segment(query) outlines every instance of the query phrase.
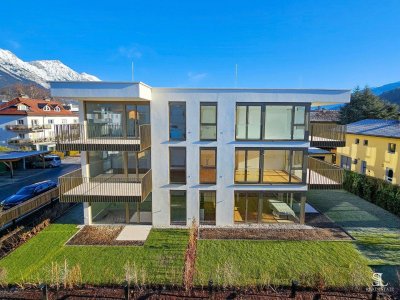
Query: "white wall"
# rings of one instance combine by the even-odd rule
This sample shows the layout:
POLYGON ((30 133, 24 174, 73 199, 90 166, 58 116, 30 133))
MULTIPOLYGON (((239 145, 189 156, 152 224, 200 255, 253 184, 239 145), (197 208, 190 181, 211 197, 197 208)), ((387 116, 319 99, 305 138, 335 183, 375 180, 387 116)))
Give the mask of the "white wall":
POLYGON ((281 94, 274 97, 259 93, 243 92, 230 93, 213 91, 203 92, 186 90, 158 89, 152 89, 151 113, 152 135, 152 158, 153 190, 152 194, 153 208, 153 226, 169 226, 170 220, 169 190, 187 190, 187 221, 188 225, 193 217, 199 220, 199 190, 217 190, 217 196, 216 221, 218 225, 233 225, 234 195, 234 190, 260 190, 307 191, 307 185, 292 185, 288 187, 284 185, 234 185, 234 150, 236 146, 257 147, 309 147, 309 142, 243 142, 235 141, 235 112, 236 102, 295 102, 305 101, 304 95, 288 94, 287 97, 281 94), (199 132, 200 102, 218 102, 217 141, 209 142, 199 140, 199 132), (186 127, 187 137, 186 141, 169 141, 168 101, 186 101, 186 127), (209 147, 217 147, 217 185, 199 185, 199 150, 200 146, 209 147), (187 153, 187 185, 169 184, 169 146, 185 146, 187 153))

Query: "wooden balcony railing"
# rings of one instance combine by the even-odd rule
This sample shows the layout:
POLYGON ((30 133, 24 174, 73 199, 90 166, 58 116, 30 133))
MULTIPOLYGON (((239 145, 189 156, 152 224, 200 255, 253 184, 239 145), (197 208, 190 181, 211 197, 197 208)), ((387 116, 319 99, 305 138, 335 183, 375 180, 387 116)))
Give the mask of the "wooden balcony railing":
POLYGON ((54 199, 58 198, 59 194, 59 189, 57 187, 33 198, 21 204, 4 211, 0 211, 0 227, 1 227, 17 219, 22 217, 27 214, 49 203, 54 199))
POLYGON ((18 146, 31 145, 41 143, 47 143, 56 141, 54 136, 49 136, 51 137, 46 137, 34 139, 30 139, 28 138, 24 139, 16 138, 8 140, 8 144, 13 145, 20 145, 18 146))
POLYGON ((150 125, 141 125, 138 131, 134 126, 132 127, 110 124, 98 123, 100 124, 64 124, 55 126, 55 133, 57 145, 57 150, 66 151, 70 150, 85 151, 141 151, 143 146, 147 148, 151 145, 150 125), (138 134, 140 130, 141 135, 138 134))
POLYGON ((131 174, 127 176, 123 174, 101 174, 95 177, 83 177, 81 169, 80 169, 59 177, 60 199, 61 202, 143 202, 150 192, 151 194, 152 184, 151 169, 142 177, 131 174))
POLYGON ((332 124, 314 123, 310 123, 310 142, 311 146, 316 147, 322 147, 331 148, 340 147, 344 147, 345 145, 346 125, 332 124))
POLYGON ((341 189, 343 185, 343 175, 344 177, 343 169, 337 166, 332 164, 312 157, 308 157, 308 184, 310 189, 341 189))
POLYGON ((147 148, 151 147, 151 125, 149 124, 144 124, 146 125, 142 125, 139 127, 140 135, 140 151, 146 150, 147 148))

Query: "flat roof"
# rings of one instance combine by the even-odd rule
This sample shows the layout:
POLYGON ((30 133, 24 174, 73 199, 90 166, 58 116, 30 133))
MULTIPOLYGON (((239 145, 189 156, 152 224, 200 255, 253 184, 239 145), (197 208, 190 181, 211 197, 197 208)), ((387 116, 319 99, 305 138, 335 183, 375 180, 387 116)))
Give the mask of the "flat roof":
POLYGON ((29 157, 36 156, 49 153, 52 151, 9 151, 7 152, 0 152, 0 161, 14 161, 29 157))

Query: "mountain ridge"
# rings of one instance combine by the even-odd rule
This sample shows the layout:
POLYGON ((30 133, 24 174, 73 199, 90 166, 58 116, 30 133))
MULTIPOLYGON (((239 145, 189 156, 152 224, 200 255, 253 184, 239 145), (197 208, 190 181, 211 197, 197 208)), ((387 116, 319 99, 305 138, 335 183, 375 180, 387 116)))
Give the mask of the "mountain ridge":
POLYGON ((15 54, 8 50, 0 49, 0 88, 17 83, 31 83, 39 85, 47 89, 49 88, 48 81, 100 81, 99 77, 83 72, 84 73, 79 73, 64 64, 59 60, 37 60, 26 62, 17 57, 15 54))

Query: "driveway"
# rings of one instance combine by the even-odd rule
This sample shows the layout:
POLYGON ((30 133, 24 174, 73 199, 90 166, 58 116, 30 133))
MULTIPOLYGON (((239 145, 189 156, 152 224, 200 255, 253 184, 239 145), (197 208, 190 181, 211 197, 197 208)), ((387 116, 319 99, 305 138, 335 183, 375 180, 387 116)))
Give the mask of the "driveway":
POLYGON ((38 182, 46 180, 51 180, 58 181, 58 177, 75 170, 80 168, 80 157, 68 157, 62 160, 62 165, 58 168, 57 168, 16 170, 14 173, 14 178, 10 179, 9 174, 4 174, 0 176, 0 200, 2 200, 18 191, 21 187, 38 182))

